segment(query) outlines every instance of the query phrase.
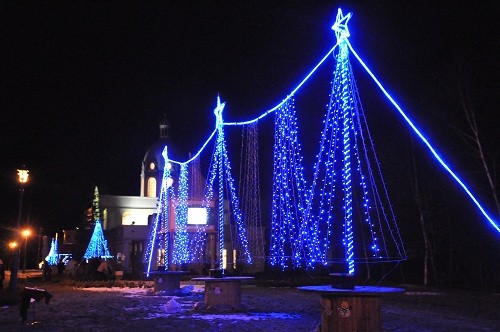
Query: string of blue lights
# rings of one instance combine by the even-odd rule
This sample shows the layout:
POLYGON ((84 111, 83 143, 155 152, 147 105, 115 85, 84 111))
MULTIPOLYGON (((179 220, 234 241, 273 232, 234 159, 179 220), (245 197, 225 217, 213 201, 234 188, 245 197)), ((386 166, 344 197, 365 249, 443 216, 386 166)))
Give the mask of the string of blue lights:
MULTIPOLYGON (((253 119, 245 121, 229 122, 222 124, 229 126, 244 125, 254 123, 272 113, 273 113, 287 102, 309 80, 316 71, 330 56, 338 46, 341 41, 345 41, 351 52, 374 81, 386 97, 397 110, 406 122, 428 149, 438 162, 451 176, 467 194, 493 228, 500 233, 500 223, 491 216, 465 183, 451 168, 441 155, 440 155, 425 136, 410 119, 406 114, 391 96, 353 48, 348 39, 350 35, 347 24, 352 15, 351 12, 344 16, 339 7, 337 15, 336 21, 332 27, 337 37, 337 42, 308 74, 292 91, 292 92, 277 105, 272 108, 261 113, 261 115, 253 119)), ((209 137, 194 156, 188 160, 183 162, 171 160, 171 162, 179 164, 189 163, 199 156, 217 132, 216 127, 209 137)))
POLYGON ((110 253, 107 245, 107 241, 104 236, 102 226, 100 220, 96 220, 94 230, 91 238, 89 244, 83 257, 86 259, 97 258, 108 258, 112 257, 110 253))
MULTIPOLYGON (((353 14, 343 15, 339 8, 333 29, 337 38, 337 43, 282 102, 252 120, 224 123, 222 115, 225 103, 221 104, 219 96, 214 112, 216 119, 215 129, 196 154, 186 162, 168 161, 181 165, 181 169, 199 156, 211 140, 217 134, 208 183, 209 188, 205 197, 206 202, 214 199, 214 187, 217 179, 217 229, 219 237, 218 264, 222 268, 225 238, 224 215, 224 189, 228 191, 237 230, 247 262, 251 262, 246 233, 231 172, 223 127, 253 124, 270 114, 275 112, 274 173, 271 230, 270 264, 283 268, 334 264, 343 263, 347 273, 354 274, 356 262, 388 261, 398 261, 406 259, 406 255, 387 190, 361 103, 349 60, 349 53, 353 54, 358 61, 439 163, 469 196, 492 226, 500 233, 499 226, 465 184, 444 160, 423 134, 394 100, 354 50, 348 39, 350 35, 347 24, 353 14), (294 95, 310 78, 332 53, 336 61, 330 97, 311 184, 307 185, 302 164, 303 159, 298 138, 298 128, 294 103, 294 95), (366 244, 370 252, 363 251, 366 244)), ((150 238, 154 244, 158 230, 164 235, 164 249, 168 258, 168 193, 162 184, 158 214, 167 213, 162 219, 166 226, 156 219, 150 238)), ((184 223, 184 207, 188 200, 181 197, 179 223, 184 223)), ((147 247, 146 254, 149 258, 148 273, 151 266, 152 248, 147 247)), ((182 250, 187 250, 187 240, 182 239, 182 250)), ((185 189, 182 183, 180 190, 182 196, 185 189)), ((201 247, 201 239, 195 246, 201 247)))
POLYGON ((58 261, 58 248, 57 237, 56 239, 52 238, 51 245, 48 255, 45 258, 49 265, 57 265, 58 261))
POLYGON ((189 262, 189 253, 188 249, 189 239, 187 230, 188 210, 188 164, 181 164, 179 179, 178 196, 176 214, 176 225, 172 257, 172 263, 177 264, 181 264, 189 262))
POLYGON ((154 264, 158 267, 162 265, 165 270, 169 269, 169 231, 169 222, 170 200, 173 196, 171 171, 172 165, 168 157, 168 149, 166 145, 162 153, 162 155, 165 161, 165 164, 156 216, 154 221, 150 228, 148 240, 144 253, 143 261, 146 263, 146 274, 149 276, 154 264), (156 262, 152 260, 156 258, 156 262), (156 254, 156 257, 152 257, 156 254))
POLYGON ((271 221, 271 237, 269 263, 273 266, 280 266, 284 269, 291 267, 297 268, 302 266, 307 259, 306 245, 310 229, 304 220, 305 194, 305 183, 303 172, 301 148, 298 139, 297 122, 293 98, 281 107, 276 114, 275 123, 275 141, 274 150, 273 189, 271 221))
POLYGON ((391 96, 358 54, 356 53, 351 44, 347 41, 350 50, 359 62, 393 106, 395 107, 406 122, 431 153, 436 160, 451 176, 467 194, 493 228, 500 233, 500 223, 490 215, 464 182, 460 178, 451 168, 441 155, 436 150, 427 138, 417 126, 411 121, 410 117, 406 114, 395 100, 391 96))

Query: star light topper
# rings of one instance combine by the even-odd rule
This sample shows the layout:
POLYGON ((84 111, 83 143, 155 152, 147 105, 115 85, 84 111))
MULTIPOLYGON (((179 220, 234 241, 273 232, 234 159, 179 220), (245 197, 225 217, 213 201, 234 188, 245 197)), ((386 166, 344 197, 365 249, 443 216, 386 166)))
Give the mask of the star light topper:
POLYGON ((348 29, 347 24, 352 15, 351 11, 347 15, 343 16, 342 11, 339 7, 336 19, 336 20, 332 28, 335 32, 337 40, 337 43, 339 43, 350 36, 349 30, 348 29))
POLYGON ((225 102, 221 104, 220 100, 220 96, 218 94, 217 101, 217 106, 214 110, 214 113, 216 117, 216 121, 217 127, 218 127, 222 126, 223 122, 222 116, 222 112, 225 106, 225 102))

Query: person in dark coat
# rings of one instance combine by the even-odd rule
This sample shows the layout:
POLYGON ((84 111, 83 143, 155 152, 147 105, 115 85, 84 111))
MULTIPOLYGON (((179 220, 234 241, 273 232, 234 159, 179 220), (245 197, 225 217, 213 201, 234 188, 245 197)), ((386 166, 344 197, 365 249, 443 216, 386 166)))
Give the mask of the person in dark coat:
POLYGON ((30 306, 31 299, 35 299, 35 302, 39 302, 40 300, 45 299, 45 303, 48 304, 50 300, 53 296, 49 293, 43 289, 39 289, 35 288, 25 287, 22 293, 22 296, 20 308, 20 315, 22 319, 22 323, 26 323, 28 316, 28 310, 30 306))
POLYGON ((46 281, 51 281, 51 279, 52 269, 47 260, 44 259, 43 264, 43 280, 46 281))
POLYGON ((65 265, 62 259, 60 259, 57 265, 58 275, 61 276, 63 275, 65 269, 65 265))
POLYGON ((2 260, 0 258, 0 290, 3 290, 3 282, 5 278, 5 268, 2 260))

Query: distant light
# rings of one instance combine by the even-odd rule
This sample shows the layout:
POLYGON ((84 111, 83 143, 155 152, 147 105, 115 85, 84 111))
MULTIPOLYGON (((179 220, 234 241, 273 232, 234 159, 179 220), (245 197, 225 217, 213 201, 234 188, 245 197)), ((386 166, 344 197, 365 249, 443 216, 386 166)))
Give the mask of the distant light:
POLYGON ((203 207, 189 207, 188 210, 187 220, 187 224, 192 225, 206 225, 208 220, 208 218, 207 209, 203 207))
POLYGON ((31 229, 25 229, 23 230, 22 231, 22 235, 27 238, 28 237, 31 235, 31 229))
POLYGON ((29 170, 22 168, 21 169, 17 169, 18 178, 20 183, 23 184, 27 182, 28 180, 29 174, 29 170))

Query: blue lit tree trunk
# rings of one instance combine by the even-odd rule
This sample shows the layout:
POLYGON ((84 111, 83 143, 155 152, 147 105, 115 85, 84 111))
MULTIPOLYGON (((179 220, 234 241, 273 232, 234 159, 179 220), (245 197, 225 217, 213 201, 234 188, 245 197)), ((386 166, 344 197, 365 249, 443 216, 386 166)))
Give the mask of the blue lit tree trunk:
POLYGON ((169 269, 169 217, 170 199, 173 195, 173 191, 171 173, 170 169, 171 165, 168 158, 168 150, 166 145, 162 153, 165 160, 165 164, 156 216, 154 221, 150 228, 148 240, 144 253, 143 259, 146 264, 146 271, 148 276, 153 267, 164 266, 165 271, 169 269))
POLYGON ((271 229, 270 265, 284 268, 293 267, 300 267, 307 259, 306 240, 310 235, 310 229, 304 220, 305 194, 305 181, 303 175, 303 170, 300 144, 298 143, 297 124, 293 99, 278 109, 276 114, 275 125, 273 195, 271 229))
POLYGON ((354 245, 353 240, 353 230, 352 219, 353 215, 352 198, 351 155, 351 131, 353 127, 352 117, 353 113, 352 106, 352 97, 349 87, 349 78, 348 47, 345 42, 340 42, 340 50, 338 58, 337 67, 341 67, 341 82, 340 87, 341 105, 341 110, 343 146, 343 165, 342 169, 343 203, 344 214, 343 237, 343 243, 345 250, 345 255, 348 266, 348 272, 353 275, 354 269, 353 249, 354 245))
POLYGON ((180 176, 179 179, 178 196, 176 212, 176 224, 174 236, 172 263, 179 264, 187 263, 189 260, 188 244, 189 240, 188 236, 187 227, 188 205, 187 206, 188 194, 188 164, 181 164, 180 176))

